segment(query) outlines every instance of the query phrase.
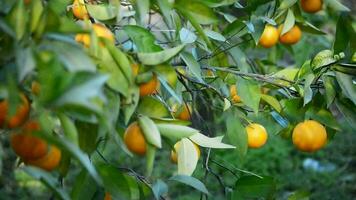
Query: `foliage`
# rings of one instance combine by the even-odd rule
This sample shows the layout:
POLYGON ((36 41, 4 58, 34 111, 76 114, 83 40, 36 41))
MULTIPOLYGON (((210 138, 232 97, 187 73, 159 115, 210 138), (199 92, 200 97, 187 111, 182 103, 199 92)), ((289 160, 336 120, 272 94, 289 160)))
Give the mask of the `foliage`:
MULTIPOLYGON (((130 199, 165 198, 173 187, 179 187, 184 184, 198 191, 202 197, 208 198, 216 193, 205 186, 204 177, 213 176, 224 186, 224 198, 237 199, 256 198, 275 199, 277 185, 274 177, 261 176, 245 170, 228 185, 224 185, 219 175, 210 167, 209 162, 219 164, 213 152, 234 155, 230 160, 243 160, 249 152, 245 128, 248 124, 263 119, 269 135, 277 135, 289 140, 295 125, 308 119, 316 120, 325 126, 330 139, 343 128, 338 122, 344 119, 354 130, 356 122, 355 52, 356 48, 354 22, 349 9, 336 0, 326 0, 321 16, 304 14, 297 0, 282 1, 258 0, 243 2, 232 0, 130 0, 86 1, 79 4, 87 10, 89 18, 85 15, 82 20, 77 20, 73 14, 71 0, 39 0, 23 1, 0 0, 0 98, 9 102, 9 111, 4 116, 13 115, 20 104, 19 94, 25 94, 31 103, 30 119, 39 121, 42 129, 34 134, 62 151, 61 163, 55 172, 48 172, 38 168, 23 165, 20 159, 17 164, 20 170, 43 182, 58 199, 102 199, 107 191, 115 199, 130 199), (264 49, 259 46, 259 41, 266 25, 284 25, 280 30, 282 36, 296 26, 300 27, 303 39, 296 45, 278 44, 270 49, 264 49), (124 132, 128 125, 137 120, 146 142, 145 157, 139 157, 128 150, 123 139, 124 132), (182 141, 178 153, 178 165, 169 164, 169 153, 177 141, 182 141), (335 20, 327 28, 336 28, 335 33, 323 30, 319 18, 335 20), (241 97, 241 102, 234 102, 229 92, 230 85, 236 85, 237 95, 241 97), (203 152, 202 160, 195 154, 194 143, 200 146, 203 152), (173 171, 167 166, 162 173, 155 166, 165 166, 172 165, 173 171), (39 84, 39 93, 31 90, 33 83, 39 84), (189 119, 180 119, 179 114, 185 110, 189 119), (315 39, 323 44, 311 49, 315 39), (143 95, 143 85, 149 96, 143 95), (100 24, 98 28, 93 28, 93 23, 100 24)), ((10 136, 23 127, 12 129, 1 123, 2 140, 8 141, 10 136)))

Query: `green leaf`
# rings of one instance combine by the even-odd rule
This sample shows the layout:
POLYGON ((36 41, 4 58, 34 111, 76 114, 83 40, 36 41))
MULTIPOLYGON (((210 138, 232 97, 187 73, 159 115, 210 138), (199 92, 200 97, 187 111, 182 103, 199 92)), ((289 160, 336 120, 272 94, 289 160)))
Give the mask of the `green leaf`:
POLYGON ((280 104, 278 100, 274 97, 269 95, 261 94, 261 99, 267 103, 279 113, 280 113, 282 109, 280 104))
POLYGON ((42 182, 49 188, 53 191, 56 196, 57 197, 62 200, 69 200, 71 199, 64 189, 62 189, 59 185, 57 180, 49 173, 38 168, 28 166, 23 168, 24 171, 36 179, 40 180, 42 182))
POLYGON ((141 98, 140 102, 137 108, 137 112, 144 115, 151 117, 159 118, 164 117, 170 116, 170 113, 166 106, 160 101, 157 99, 151 96, 146 96, 142 98, 141 98))
POLYGON ((159 131, 156 125, 149 117, 145 116, 139 116, 138 121, 140 127, 143 132, 144 135, 147 142, 154 146, 158 148, 160 148, 162 147, 161 140, 161 136, 159 131))
POLYGON ((79 147, 85 152, 90 155, 92 153, 97 149, 98 133, 98 125, 96 124, 89 123, 78 121, 77 120, 75 124, 77 128, 78 126, 78 135, 79 147))
POLYGON ((17 1, 16 5, 12 8, 11 12, 7 15, 7 19, 8 23, 12 26, 13 30, 15 30, 16 35, 16 39, 18 40, 22 39, 22 38, 26 32, 26 27, 27 29, 26 23, 27 25, 28 14, 25 9, 24 2, 25 1, 17 1))
POLYGON ((292 193, 292 194, 289 195, 287 200, 309 200, 310 198, 310 193, 306 191, 304 191, 300 190, 302 191, 297 191, 292 193))
POLYGON ((78 145, 78 132, 76 127, 73 121, 68 117, 64 114, 59 112, 58 117, 61 123, 65 137, 71 142, 76 145, 78 145))
POLYGON ((350 9, 345 6, 338 1, 340 0, 325 0, 325 4, 329 7, 331 7, 333 10, 343 12, 350 12, 350 9))
POLYGON ((130 62, 125 54, 113 44, 107 40, 106 39, 105 44, 115 62, 119 68, 121 72, 125 77, 127 81, 131 84, 133 84, 134 81, 132 69, 130 62))
POLYGON ((194 43, 197 39, 197 35, 193 32, 183 27, 179 32, 181 42, 185 44, 187 44, 194 43))
POLYGON ((200 146, 208 148, 225 149, 232 149, 236 148, 236 147, 222 142, 223 136, 220 136, 212 138, 206 136, 200 133, 197 133, 189 137, 192 141, 200 146))
POLYGON ((32 3, 31 8, 32 6, 31 13, 31 21, 30 25, 31 29, 31 32, 33 32, 35 31, 37 27, 41 17, 44 9, 41 0, 31 0, 32 3))
POLYGON ((243 103, 249 107, 252 108, 255 113, 258 113, 259 105, 261 97, 261 95, 260 86, 254 81, 240 77, 238 77, 237 86, 238 95, 240 96, 243 103))
POLYGON ((192 187, 196 189, 201 192, 206 193, 204 194, 209 194, 209 192, 203 183, 197 179, 193 177, 189 176, 179 175, 177 175, 170 178, 168 179, 171 181, 176 181, 192 187))
POLYGON ((34 70, 36 64, 35 60, 33 56, 33 53, 31 48, 25 48, 27 49, 20 48, 16 53, 16 61, 18 73, 18 81, 21 82, 25 79, 24 78, 34 70))
POLYGON ((352 76, 344 74, 345 73, 335 72, 336 76, 336 78, 342 90, 342 93, 347 97, 356 105, 356 84, 355 84, 352 76))
POLYGON ((290 9, 288 9, 288 12, 286 18, 284 22, 283 27, 281 34, 282 35, 283 35, 293 28, 293 27, 295 23, 295 19, 293 11, 290 9))
POLYGON ((156 199, 157 200, 159 200, 161 196, 168 193, 168 188, 167 184, 160 179, 159 179, 153 184, 152 189, 152 191, 156 199))
POLYGON ((178 161, 177 160, 178 168, 178 174, 180 175, 184 175, 191 176, 196 168, 199 157, 194 145, 189 139, 185 138, 183 138, 183 139, 179 141, 178 146, 175 150, 177 151, 178 161))
POLYGON ((84 170, 83 170, 75 177, 75 181, 73 187, 72 185, 71 195, 70 195, 72 200, 92 199, 97 190, 97 186, 95 182, 89 174, 84 170))
POLYGON ((282 10, 287 9, 293 6, 297 1, 298 0, 285 0, 281 2, 279 9, 282 10))
POLYGON ((136 12, 137 22, 138 20, 139 24, 144 25, 145 23, 146 16, 149 14, 150 6, 150 0, 131 0, 131 2, 132 2, 136 12))
POLYGON ((128 25, 123 27, 124 30, 133 42, 137 48, 138 52, 146 53, 151 52, 157 52, 162 50, 163 49, 159 46, 155 44, 156 39, 152 33, 146 29, 142 27, 133 25, 128 25))
POLYGON ((261 178, 254 176, 242 176, 236 183, 236 188, 234 191, 234 195, 236 195, 245 198, 243 199, 257 198, 272 199, 276 190, 276 184, 273 178, 265 176, 266 177, 261 178))
POLYGON ((204 32, 207 36, 213 39, 218 41, 225 42, 226 40, 226 39, 221 33, 217 32, 207 29, 205 29, 204 32))
POLYGON ((323 75, 322 77, 323 83, 325 90, 325 95, 327 106, 328 107, 332 104, 335 98, 336 94, 336 92, 334 86, 336 85, 335 78, 327 75, 323 75))
POLYGON ((199 132, 198 130, 191 128, 187 126, 173 124, 169 123, 159 123, 155 125, 158 127, 158 128, 161 135, 168 138, 173 139, 179 139, 192 136, 193 135, 199 132))
POLYGON ((350 100, 346 99, 336 99, 336 105, 338 109, 342 114, 350 126, 355 130, 356 128, 356 109, 352 102, 350 100))
MULTIPOLYGON (((171 87, 163 76, 159 75, 158 78, 160 82, 162 87, 161 90, 162 91, 163 87, 180 105, 182 102, 182 97, 178 95, 172 87, 171 87)), ((176 77, 176 74, 173 75, 176 77)))
POLYGON ((183 51, 180 55, 184 62, 186 63, 189 70, 200 82, 203 82, 201 74, 201 70, 200 65, 197 61, 193 56, 194 55, 184 52, 183 51))
POLYGON ((308 104, 312 99, 313 95, 313 91, 312 91, 311 87, 310 87, 313 82, 315 78, 316 77, 312 74, 308 74, 306 77, 304 85, 304 105, 308 104))
POLYGON ((90 16, 98 20, 103 20, 101 21, 108 20, 115 18, 119 13, 119 9, 117 6, 110 4, 96 4, 98 5, 90 4, 86 4, 86 7, 88 12, 90 16))
POLYGON ((138 53, 138 58, 141 62, 142 64, 149 65, 157 65, 168 61, 175 56, 183 49, 185 45, 180 45, 178 46, 173 48, 162 50, 164 51, 149 53, 138 53))
MULTIPOLYGON (((132 178, 133 177, 129 177, 121 172, 119 169, 111 165, 105 163, 101 163, 97 165, 97 169, 101 176, 102 177, 104 186, 106 191, 110 193, 114 200, 115 199, 131 199, 131 195, 130 186, 127 182, 126 179, 128 178, 132 178)), ((138 187, 137 184, 136 187, 138 187)))
POLYGON ((154 166, 155 156, 156 151, 156 147, 152 146, 151 144, 147 144, 147 149, 145 157, 146 155, 146 176, 151 176, 154 166))
POLYGON ((213 10, 201 3, 195 2, 197 1, 183 0, 177 0, 176 2, 175 0, 175 5, 178 10, 187 14, 191 17, 195 19, 200 24, 206 25, 209 24, 216 23, 218 20, 213 10))
POLYGON ((68 71, 72 72, 83 71, 88 71, 93 72, 97 69, 96 68, 92 61, 90 57, 81 50, 78 46, 63 42, 57 41, 45 41, 41 44, 40 48, 47 50, 53 51, 58 57, 60 61, 64 64, 68 71))
POLYGON ((77 106, 82 107, 95 112, 101 112, 101 107, 96 104, 93 100, 98 98, 105 99, 102 92, 102 88, 107 79, 107 76, 103 76, 88 74, 81 74, 86 78, 80 81, 83 81, 77 84, 74 84, 62 95, 54 102, 54 105, 59 106, 77 106))
POLYGON ((227 136, 228 136, 230 142, 235 146, 236 146, 236 150, 239 156, 239 158, 243 158, 247 153, 248 148, 247 135, 245 128, 244 128, 239 119, 234 115, 228 115, 226 119, 227 136))
POLYGON ((352 24, 352 20, 346 15, 340 15, 339 19, 338 19, 336 28, 335 39, 333 46, 334 53, 336 53, 345 52, 352 36, 352 31, 353 29, 352 24))
POLYGON ((139 102, 140 97, 139 93, 139 89, 137 86, 133 86, 129 88, 128 95, 127 97, 123 102, 126 106, 123 107, 124 120, 125 124, 127 124, 131 118, 131 117, 135 111, 137 106, 139 102))
POLYGON ((314 111, 314 108, 311 108, 311 109, 307 111, 306 116, 310 116, 311 118, 316 120, 325 125, 335 130, 340 131, 341 131, 341 128, 339 124, 335 118, 330 111, 325 109, 321 109, 317 111, 314 111))

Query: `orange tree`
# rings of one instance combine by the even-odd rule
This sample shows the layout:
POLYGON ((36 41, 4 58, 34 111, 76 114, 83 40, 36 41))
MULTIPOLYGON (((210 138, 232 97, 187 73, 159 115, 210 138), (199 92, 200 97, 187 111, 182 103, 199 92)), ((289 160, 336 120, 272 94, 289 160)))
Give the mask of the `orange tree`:
POLYGON ((233 155, 240 160, 247 152, 248 148, 259 148, 268 144, 268 129, 253 120, 259 116, 272 118, 268 123, 281 127, 277 134, 284 138, 292 141, 298 150, 310 152, 320 150, 341 128, 337 119, 344 118, 354 129, 356 122, 356 90, 354 79, 356 73, 355 34, 353 18, 348 14, 350 10, 337 0, 287 0, 283 1, 261 0, 244 1, 228 0, 102 0, 50 0, 0 0, 0 116, 1 134, 11 141, 11 147, 19 157, 16 166, 48 186, 59 199, 164 199, 169 196, 168 188, 175 182, 188 185, 199 192, 202 199, 212 197, 218 191, 209 191, 204 182, 206 176, 214 176, 223 187, 224 197, 234 199, 259 198, 273 199, 275 184, 273 177, 262 177, 244 170, 237 170, 216 162, 213 162, 236 177, 234 184, 225 184, 219 175, 210 167, 214 150, 233 155), (169 159, 170 153, 174 158, 171 166, 163 167, 170 176, 156 175, 154 167, 169 159), (318 17, 330 22, 324 31, 311 23, 318 17), (322 36, 326 42, 325 49, 314 49, 315 41, 322 36), (132 157, 147 168, 135 166, 122 157, 132 157), (195 171, 204 171, 204 176, 197 176, 195 171))

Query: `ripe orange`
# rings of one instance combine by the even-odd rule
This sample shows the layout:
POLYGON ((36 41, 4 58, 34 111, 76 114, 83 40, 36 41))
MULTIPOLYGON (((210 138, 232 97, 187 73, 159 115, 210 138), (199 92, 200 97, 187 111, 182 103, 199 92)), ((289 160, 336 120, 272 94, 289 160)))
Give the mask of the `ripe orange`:
POLYGON ((74 0, 72 6, 72 11, 74 16, 79 19, 85 19, 89 18, 89 15, 86 8, 85 3, 83 0, 74 0))
POLYGON ((301 6, 304 11, 310 13, 315 13, 321 10, 322 9, 323 1, 324 0, 301 0, 301 6))
MULTIPOLYGON (((178 155, 177 153, 180 147, 181 143, 180 141, 178 142, 174 145, 174 150, 171 151, 171 157, 170 157, 172 162, 175 163, 177 163, 178 159, 178 155)), ((200 154, 201 154, 199 146, 197 144, 193 143, 198 155, 198 159, 200 158, 200 154)))
POLYGON ((104 198, 104 200, 112 200, 112 198, 110 194, 111 193, 106 192, 104 198))
POLYGON ((22 158, 26 160, 29 159, 38 159, 46 155, 47 151, 48 151, 48 147, 47 143, 43 140, 33 135, 32 134, 33 131, 39 131, 40 127, 38 123, 34 121, 30 121, 28 122, 27 122, 23 129, 21 133, 16 133, 12 134, 11 139, 11 145, 16 154, 20 156, 22 158))
POLYGON ((190 105, 183 104, 185 105, 183 106, 181 111, 177 116, 178 119, 186 121, 189 121, 191 118, 192 112, 191 114, 192 110, 190 105))
POLYGON ((33 81, 31 85, 31 90, 33 94, 37 96, 38 94, 39 96, 40 90, 40 85, 37 81, 33 81))
POLYGON ((245 128, 247 133, 248 139, 248 146, 251 148, 259 148, 261 147, 267 142, 268 136, 266 129, 261 125, 256 123, 251 123, 253 124, 250 124, 245 128))
POLYGON ((124 136, 124 141, 128 149, 132 152, 139 155, 145 155, 146 151, 146 141, 144 137, 143 133, 137 122, 133 122, 133 123, 129 125, 129 126, 126 130, 124 136))
POLYGON ((300 29, 297 25, 294 25, 294 27, 286 33, 282 35, 281 34, 281 33, 283 29, 283 25, 280 25, 278 29, 279 35, 280 33, 279 41, 284 44, 288 44, 290 45, 295 44, 301 39, 302 35, 302 33, 300 29))
POLYGON ((8 116, 8 101, 6 100, 1 101, 0 104, 0 127, 4 126, 4 125, 8 127, 9 128, 14 128, 18 127, 24 123, 28 116, 30 108, 30 104, 27 98, 24 94, 20 94, 21 100, 22 100, 22 104, 17 107, 16 112, 13 116, 8 116))
POLYGON ((140 92, 140 97, 145 96, 156 93, 156 91, 159 86, 159 84, 157 76, 154 74, 152 79, 149 81, 145 83, 141 84, 140 84, 139 88, 140 92))
POLYGON ((29 165, 35 166, 48 171, 51 171, 56 168, 59 164, 61 160, 61 151, 56 147, 52 145, 49 149, 50 149, 48 153, 44 156, 40 158, 36 159, 24 160, 25 163, 29 165))
POLYGON ((327 134, 326 130, 323 125, 322 126, 319 122, 312 120, 308 120, 300 123, 294 128, 292 136, 293 143, 299 150, 307 152, 313 152, 320 149, 326 144, 327 138, 327 134))
MULTIPOLYGON (((97 23, 92 25, 92 28, 94 32, 98 38, 104 38, 109 40, 113 42, 115 41, 115 38, 113 33, 107 28, 103 25, 97 23)), ((84 46, 89 47, 90 45, 90 34, 78 34, 75 36, 75 40, 80 43, 84 44, 84 46)))
POLYGON ((230 96, 233 102, 235 103, 239 103, 241 102, 241 98, 240 97, 237 93, 237 89, 236 85, 231 85, 230 88, 230 96))
POLYGON ((276 27, 270 25, 266 25, 264 30, 259 41, 259 44, 264 47, 267 48, 269 48, 273 46, 277 43, 279 38, 279 34, 277 28, 274 28, 276 27))

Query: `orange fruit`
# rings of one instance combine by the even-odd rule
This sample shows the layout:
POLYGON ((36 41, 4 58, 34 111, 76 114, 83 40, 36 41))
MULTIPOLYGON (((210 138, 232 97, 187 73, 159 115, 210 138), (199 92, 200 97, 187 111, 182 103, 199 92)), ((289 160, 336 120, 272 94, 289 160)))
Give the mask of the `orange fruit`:
POLYGON ((151 80, 145 83, 140 84, 139 88, 140 92, 140 96, 142 96, 140 97, 150 95, 156 93, 156 91, 159 86, 159 84, 157 76, 154 74, 151 80))
POLYGON ((33 131, 39 131, 40 127, 38 123, 34 121, 30 121, 28 122, 27 122, 23 129, 21 133, 16 133, 12 134, 11 139, 11 144, 12 148, 15 152, 17 155, 26 160, 29 159, 37 159, 42 157, 45 156, 48 150, 48 146, 46 142, 43 140, 33 135, 32 134, 33 131))
POLYGON ((72 12, 75 17, 79 19, 85 19, 89 18, 89 15, 86 8, 85 3, 83 0, 74 0, 72 6, 72 12))
POLYGON ((261 125, 256 123, 251 123, 253 124, 250 124, 245 128, 247 133, 248 139, 248 146, 251 148, 259 148, 261 147, 267 142, 268 136, 266 129, 261 125))
MULTIPOLYGON (((178 142, 174 145, 174 150, 171 151, 171 157, 170 157, 172 162, 175 163, 177 163, 178 159, 178 155, 177 153, 180 147, 181 143, 180 141, 178 142)), ((200 154, 201 154, 199 146, 197 144, 193 143, 198 155, 198 159, 200 158, 200 154)))
POLYGON ((112 198, 110 194, 111 193, 106 192, 104 198, 104 200, 112 200, 112 198))
POLYGON ((302 33, 300 29, 297 25, 294 25, 294 27, 284 34, 282 36, 281 33, 283 29, 283 25, 280 25, 278 29, 279 35, 280 33, 279 41, 284 44, 288 44, 290 45, 295 44, 301 39, 302 35, 302 33))
MULTIPOLYGON (((92 25, 92 28, 94 32, 98 38, 104 38, 109 40, 112 42, 116 41, 115 40, 114 34, 107 28, 103 25, 97 23, 92 25)), ((84 46, 89 47, 90 45, 90 34, 78 34, 75 36, 75 40, 80 43, 84 44, 84 46)))
POLYGON ((320 149, 326 144, 327 138, 327 134, 326 130, 324 126, 318 122, 313 120, 308 120, 300 123, 294 128, 292 136, 293 143, 299 150, 307 152, 313 152, 320 149))
POLYGON ((178 115, 177 118, 181 120, 188 121, 191 119, 192 111, 191 106, 189 105, 184 104, 184 105, 181 111, 178 115))
POLYGON ((33 81, 31 85, 31 90, 33 94, 37 96, 38 94, 39 96, 40 90, 40 85, 37 81, 33 81))
POLYGON ((230 96, 233 102, 235 103, 239 103, 241 102, 241 98, 240 97, 237 93, 237 89, 236 85, 231 85, 230 88, 230 96))
POLYGON ((25 5, 26 4, 28 4, 32 1, 30 0, 24 0, 25 5))
POLYGON ((50 171, 51 171, 56 168, 59 164, 61 160, 61 151, 55 146, 51 145, 49 149, 49 152, 44 156, 40 158, 36 159, 24 160, 25 164, 38 167, 45 170, 50 171))
POLYGON ((133 123, 129 125, 124 134, 124 141, 128 149, 132 152, 139 155, 145 155, 146 151, 146 141, 144 137, 143 133, 137 122, 133 122, 133 123))
POLYGON ((267 48, 269 48, 273 46, 278 42, 279 36, 278 29, 273 26, 269 25, 266 25, 259 41, 259 44, 264 47, 267 48))
POLYGON ((321 0, 301 0, 301 6, 304 11, 310 13, 315 13, 321 10, 322 9, 323 1, 321 0))
POLYGON ((8 116, 8 101, 6 100, 1 101, 0 104, 0 127, 4 126, 4 125, 9 128, 14 128, 18 127, 24 123, 28 116, 30 108, 30 104, 27 98, 24 94, 20 94, 20 97, 22 101, 22 104, 17 107, 16 112, 13 116, 8 116))

